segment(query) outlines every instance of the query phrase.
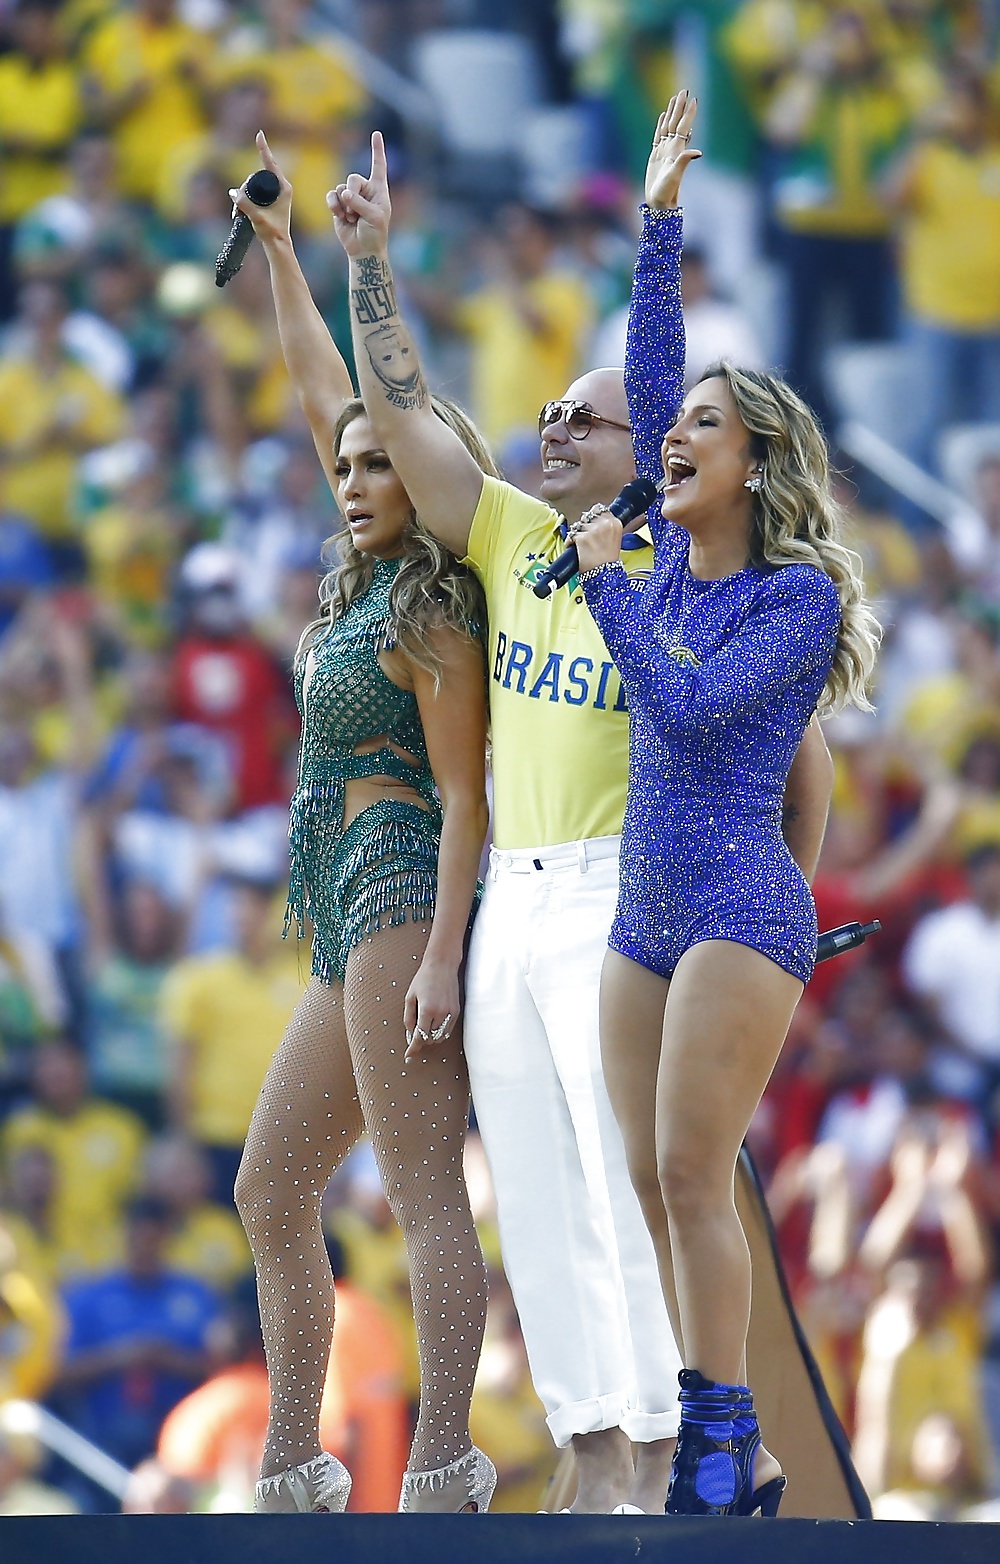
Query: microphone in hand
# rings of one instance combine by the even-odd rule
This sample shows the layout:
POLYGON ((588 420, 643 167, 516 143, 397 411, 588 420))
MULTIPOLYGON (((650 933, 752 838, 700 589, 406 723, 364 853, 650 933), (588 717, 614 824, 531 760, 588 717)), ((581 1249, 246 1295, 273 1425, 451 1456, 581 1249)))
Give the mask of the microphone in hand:
MULTIPOLYGON (((607 508, 625 526, 647 510, 657 497, 658 487, 653 481, 646 479, 635 479, 625 485, 618 495, 607 508)), ((536 597, 543 599, 554 594, 556 590, 567 583, 579 571, 579 558, 576 544, 571 544, 554 562, 543 569, 531 586, 536 597)))
MULTIPOLYGON (((216 261, 216 286, 223 287, 239 271, 254 235, 253 227, 249 218, 242 212, 236 212, 230 234, 216 261)), ((280 193, 280 184, 277 175, 268 170, 258 170, 246 181, 246 194, 256 206, 265 207, 272 205, 280 193)))

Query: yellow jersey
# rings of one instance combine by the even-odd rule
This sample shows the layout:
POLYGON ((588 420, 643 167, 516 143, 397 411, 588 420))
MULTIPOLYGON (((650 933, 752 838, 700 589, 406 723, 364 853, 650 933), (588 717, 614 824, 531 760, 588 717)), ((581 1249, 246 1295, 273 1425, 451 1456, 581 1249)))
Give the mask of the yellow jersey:
MULTIPOLYGON (((530 589, 542 567, 565 549, 558 514, 546 503, 488 476, 473 520, 466 560, 480 578, 486 594, 489 616, 489 686, 493 751, 494 843, 500 850, 542 846, 619 834, 622 828, 628 776, 628 713, 622 682, 575 578, 546 601, 538 599, 530 589)), ((637 547, 623 550, 622 562, 632 577, 649 576, 654 550, 639 534, 637 547)))
POLYGON ((135 96, 114 123, 112 133, 118 156, 118 185, 123 196, 152 203, 157 195, 162 162, 174 146, 204 129, 205 120, 196 83, 199 64, 212 44, 204 35, 175 19, 160 22, 126 11, 114 11, 94 29, 83 47, 83 63, 106 94, 123 102, 135 96))
POLYGON ((69 1116, 58 1115, 41 1106, 31 1105, 13 1112, 0 1131, 0 1151, 6 1166, 24 1149, 35 1146, 49 1153, 55 1169, 55 1184, 50 1221, 52 1243, 61 1277, 100 1271, 116 1263, 121 1253, 120 1217, 124 1203, 138 1186, 141 1154, 147 1136, 142 1122, 124 1108, 94 1097, 69 1116))
POLYGON ((252 1271, 252 1258, 244 1230, 234 1212, 216 1204, 206 1201, 186 1214, 180 1226, 172 1232, 166 1251, 166 1261, 171 1268, 197 1277, 213 1288, 225 1291, 252 1271))
POLYGON ((912 175, 913 203, 902 232, 901 269, 906 301, 911 311, 925 321, 953 331, 994 332, 1000 327, 1000 143, 995 142, 972 154, 954 143, 929 141, 918 149, 912 175))
POLYGON ((256 966, 237 951, 223 951, 182 959, 167 977, 163 991, 164 1017, 172 1033, 189 1051, 189 1133, 206 1144, 236 1147, 243 1143, 265 1073, 304 988, 295 952, 281 952, 256 966))
POLYGON ((71 142, 84 119, 79 67, 67 59, 55 59, 35 68, 23 55, 13 52, 0 59, 0 141, 14 140, 18 149, 6 151, 0 163, 0 223, 10 225, 43 199, 64 189, 67 183, 66 156, 71 142))
POLYGON ((578 371, 585 342, 594 320, 591 299, 583 280, 567 270, 552 269, 523 284, 523 295, 532 313, 545 324, 542 332, 531 326, 506 287, 492 284, 471 295, 459 308, 458 318, 471 343, 471 392, 477 420, 488 439, 496 445, 515 428, 534 427, 538 409, 552 393, 552 388, 569 384, 578 371))
POLYGON ((62 537, 74 532, 74 488, 79 450, 111 442, 121 433, 125 419, 125 404, 80 364, 67 357, 52 374, 44 375, 33 359, 11 356, 0 360, 0 507, 25 515, 49 537, 62 537))

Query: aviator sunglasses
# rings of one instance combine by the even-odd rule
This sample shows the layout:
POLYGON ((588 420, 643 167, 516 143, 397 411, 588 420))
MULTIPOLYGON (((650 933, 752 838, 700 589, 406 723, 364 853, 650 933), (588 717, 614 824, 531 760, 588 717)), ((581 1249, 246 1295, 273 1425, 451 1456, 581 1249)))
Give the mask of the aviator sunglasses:
POLYGON ((576 400, 554 400, 545 403, 539 414, 538 423, 539 435, 545 428, 563 420, 570 437, 580 442, 589 434, 595 423, 600 423, 628 432, 631 426, 597 414, 588 403, 576 400))

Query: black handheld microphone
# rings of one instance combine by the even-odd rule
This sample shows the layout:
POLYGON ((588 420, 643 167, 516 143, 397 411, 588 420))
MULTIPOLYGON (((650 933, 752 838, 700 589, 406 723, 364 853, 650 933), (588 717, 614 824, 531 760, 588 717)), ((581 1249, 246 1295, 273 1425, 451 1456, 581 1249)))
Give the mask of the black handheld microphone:
POLYGON ((869 936, 881 930, 882 924, 877 919, 864 924, 857 922, 851 922, 820 934, 817 943, 816 963, 821 962, 863 944, 869 936))
MULTIPOLYGON (((254 235, 251 221, 243 212, 236 212, 230 235, 216 261, 216 286, 222 287, 235 276, 241 266, 254 235)), ((280 184, 277 176, 269 170, 259 170, 250 176, 246 183, 246 193, 256 206, 269 207, 276 200, 280 190, 280 184)))
MULTIPOLYGON (((608 508, 615 517, 625 525, 647 510, 656 498, 659 490, 655 483, 647 479, 636 479, 626 484, 608 508)), ((532 585, 532 590, 537 597, 544 599, 554 594, 556 590, 567 583, 579 571, 579 558, 576 544, 571 544, 554 562, 543 568, 532 585)))

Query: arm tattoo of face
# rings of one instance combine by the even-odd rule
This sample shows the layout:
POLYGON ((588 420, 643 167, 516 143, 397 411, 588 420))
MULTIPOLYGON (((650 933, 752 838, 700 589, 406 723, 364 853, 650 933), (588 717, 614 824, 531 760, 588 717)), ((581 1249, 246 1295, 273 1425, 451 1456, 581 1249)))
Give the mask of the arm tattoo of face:
POLYGON ((391 404, 404 410, 423 406, 427 399, 427 391, 422 379, 416 352, 406 333, 405 328, 400 324, 383 324, 365 337, 364 342, 373 370, 385 389, 386 398, 391 404))
POLYGON ((360 257, 357 263, 357 273, 358 285, 351 288, 351 299, 355 317, 361 326, 374 325, 391 319, 397 312, 391 269, 387 263, 374 256, 360 257))

